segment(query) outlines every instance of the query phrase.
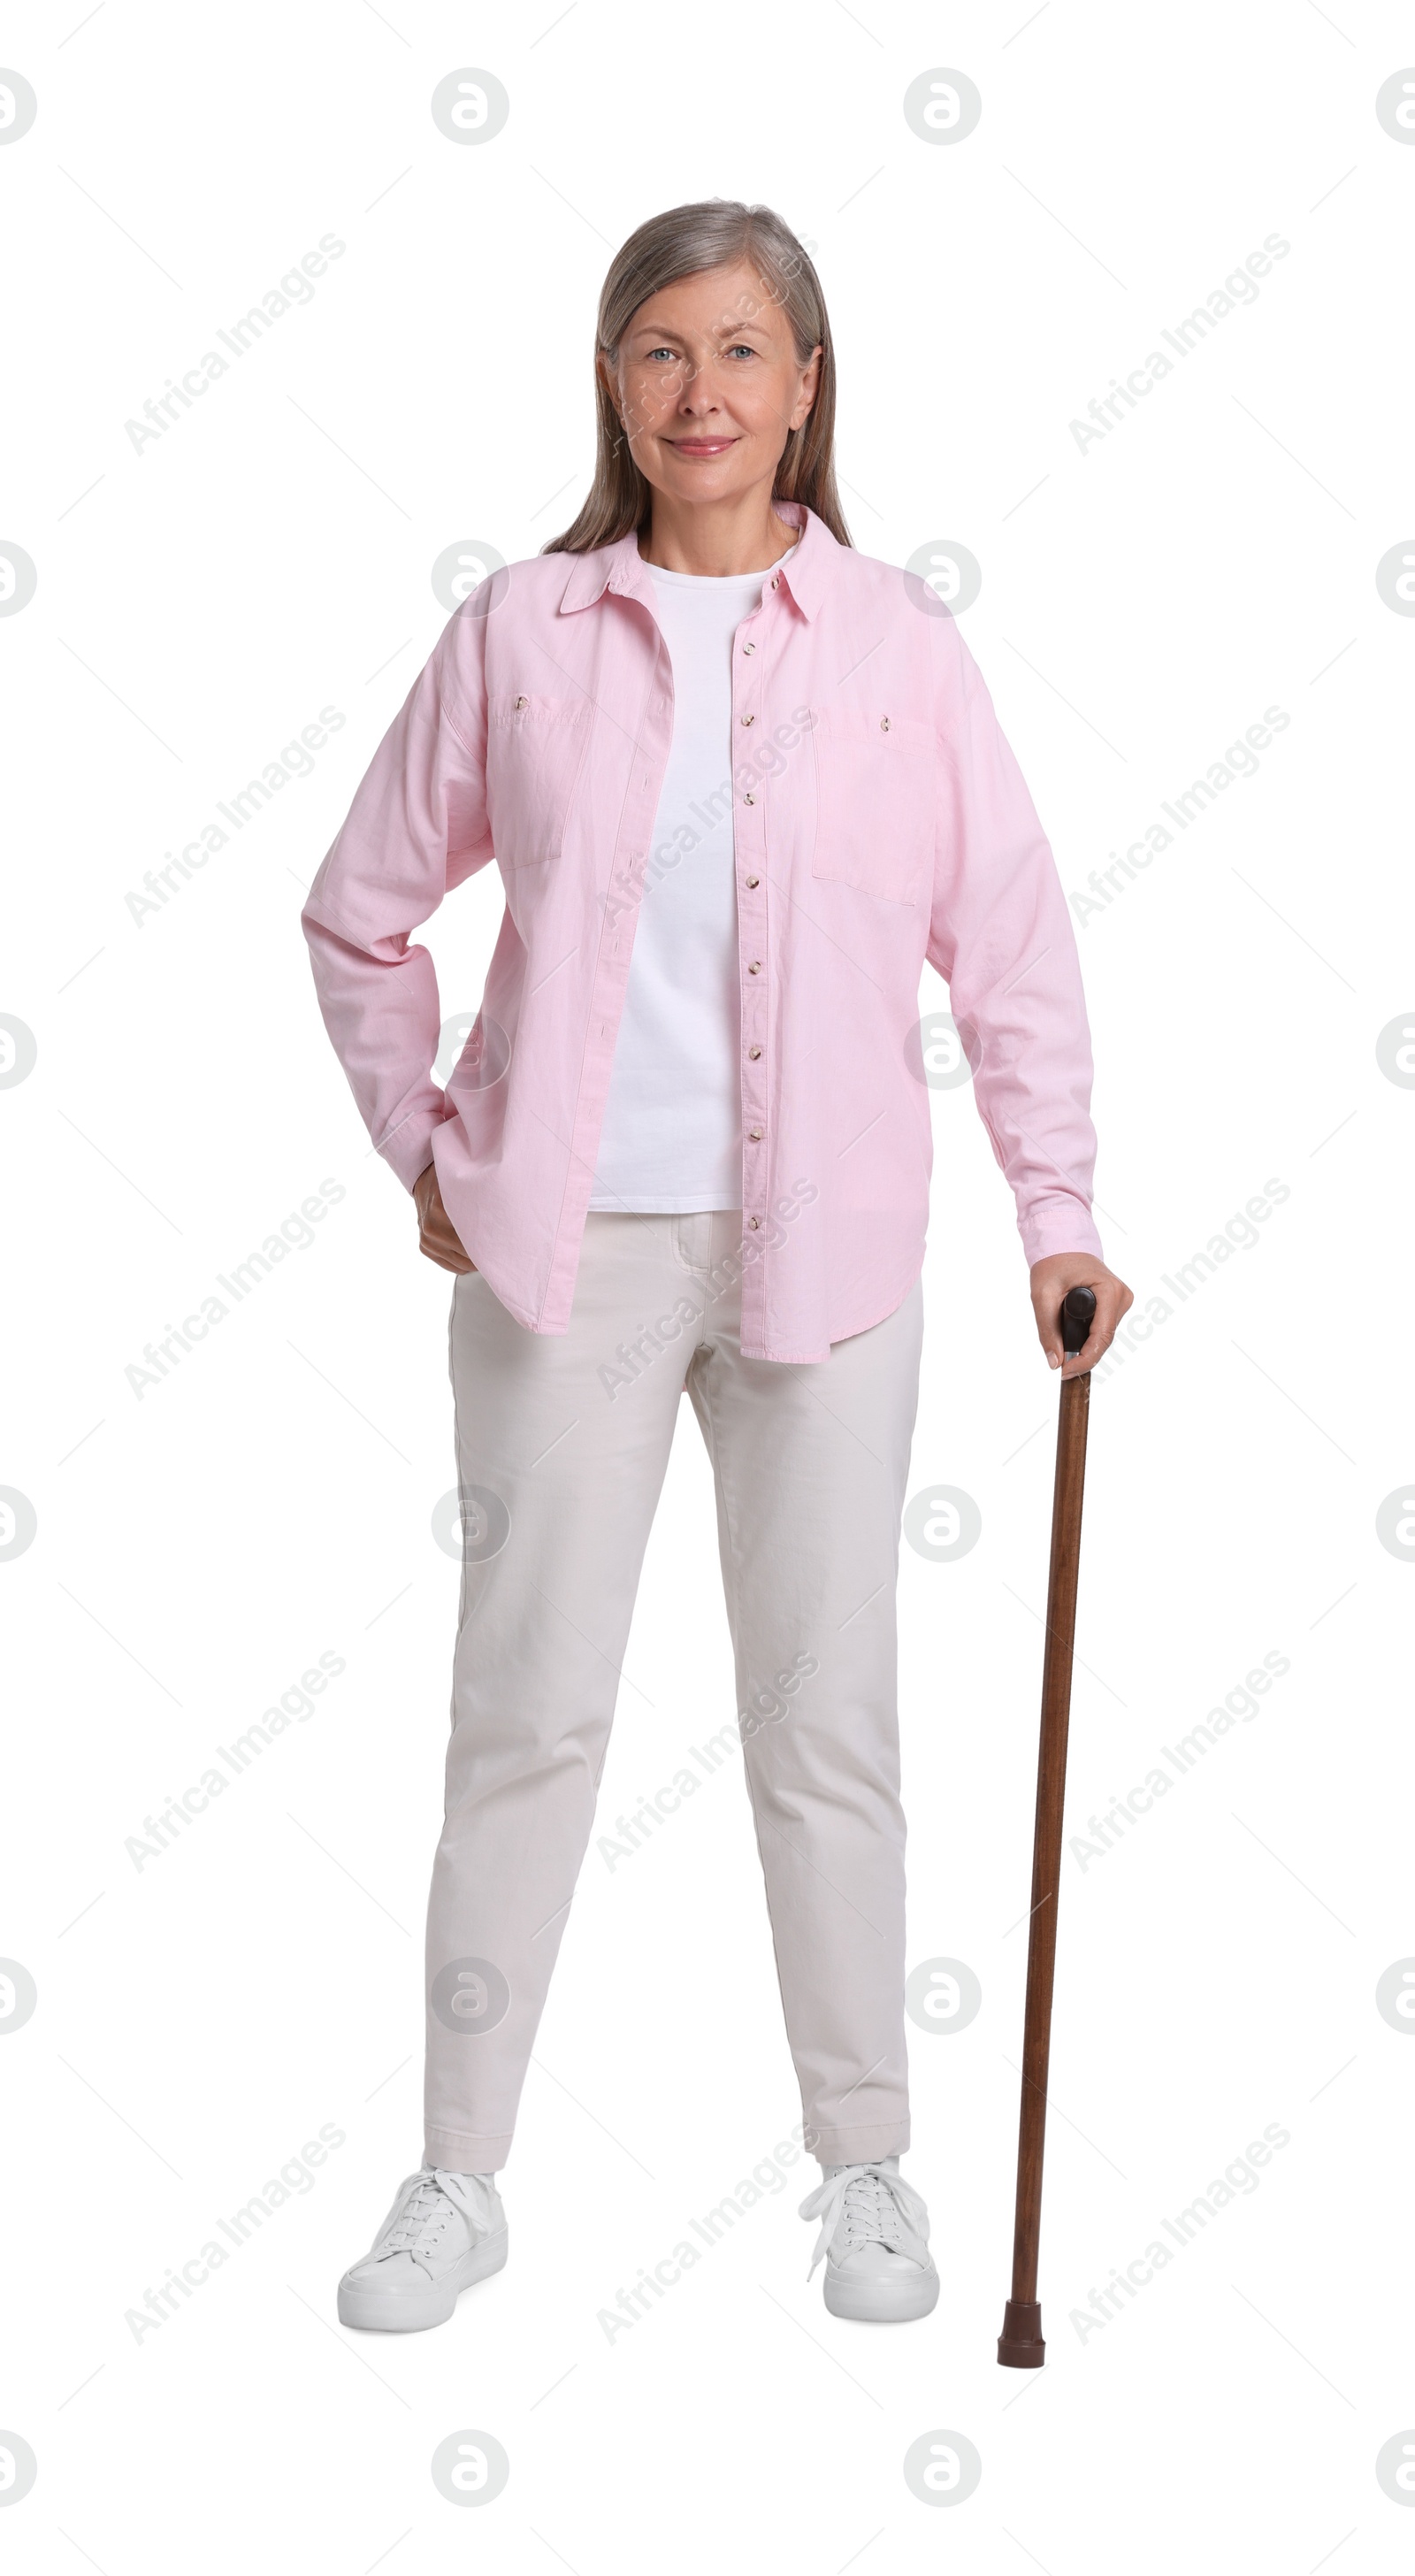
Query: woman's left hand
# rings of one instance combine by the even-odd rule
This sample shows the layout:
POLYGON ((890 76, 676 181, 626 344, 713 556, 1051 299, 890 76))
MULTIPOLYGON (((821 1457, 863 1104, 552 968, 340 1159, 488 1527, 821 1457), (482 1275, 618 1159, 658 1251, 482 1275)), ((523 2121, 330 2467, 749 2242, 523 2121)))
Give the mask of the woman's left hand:
POLYGON ((1046 1257, 1032 1266, 1030 1274, 1031 1294, 1039 1338, 1050 1365, 1068 1379, 1093 1369, 1109 1347, 1119 1323, 1134 1301, 1132 1292, 1098 1257, 1084 1254, 1059 1254, 1046 1257), (1087 1341, 1079 1353, 1067 1356, 1063 1350, 1060 1317, 1061 1302, 1072 1287, 1088 1286, 1095 1294, 1096 1307, 1087 1341))

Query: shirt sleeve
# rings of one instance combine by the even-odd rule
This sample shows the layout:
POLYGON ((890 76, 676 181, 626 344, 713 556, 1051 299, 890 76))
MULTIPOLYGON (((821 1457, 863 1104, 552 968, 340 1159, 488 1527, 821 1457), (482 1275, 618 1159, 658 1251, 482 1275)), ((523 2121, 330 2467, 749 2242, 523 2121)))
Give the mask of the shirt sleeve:
POLYGON ((344 824, 315 877, 302 917, 321 1013, 375 1147, 410 1190, 431 1159, 431 1138, 446 1114, 444 1095, 431 1076, 441 1027, 434 962, 425 947, 408 944, 410 931, 431 917, 447 893, 493 857, 485 799, 486 699, 484 677, 485 624, 474 592, 452 619, 373 758, 344 824))
POLYGON ((1028 1263, 1061 1252, 1102 1253, 1090 1206, 1097 1137, 1089 1115, 1093 1057, 1073 926, 1048 841, 979 671, 952 617, 930 619, 935 656, 941 800, 927 957, 949 984, 953 1017, 973 1071, 975 1100, 996 1158, 1014 1193, 1018 1226, 1028 1263))

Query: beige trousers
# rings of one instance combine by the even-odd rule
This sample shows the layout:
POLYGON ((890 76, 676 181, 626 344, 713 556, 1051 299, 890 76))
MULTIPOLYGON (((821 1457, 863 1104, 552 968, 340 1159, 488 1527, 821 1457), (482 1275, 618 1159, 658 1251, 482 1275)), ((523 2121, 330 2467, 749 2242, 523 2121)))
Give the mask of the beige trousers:
POLYGON ((791 1365, 742 1356, 739 1344, 740 1213, 588 1216, 570 1327, 563 1336, 534 1336, 511 1318, 478 1272, 456 1280, 449 1335, 465 1550, 443 1830, 434 1861, 427 1936, 426 2159, 439 2167, 492 2173, 506 2161, 525 2072, 593 1818, 640 1570, 685 1387, 702 1430, 715 1476, 722 1575, 736 1662, 737 1711, 787 2029, 801 2093, 807 2147, 824 2163, 863 2162, 904 2149, 909 2137, 904 2019, 904 1820, 899 1798, 895 1602, 899 1540, 923 1335, 921 1282, 882 1323, 832 1347, 828 1361, 791 1365))

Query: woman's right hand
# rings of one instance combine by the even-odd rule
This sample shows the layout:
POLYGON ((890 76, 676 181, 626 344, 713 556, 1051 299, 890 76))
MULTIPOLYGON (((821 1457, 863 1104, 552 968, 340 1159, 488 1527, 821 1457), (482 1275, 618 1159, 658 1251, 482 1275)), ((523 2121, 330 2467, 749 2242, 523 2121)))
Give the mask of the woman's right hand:
POLYGON ((430 1163, 414 1185, 413 1195, 420 1222, 420 1248, 423 1254, 442 1268, 460 1275, 474 1272, 475 1266, 468 1257, 442 1201, 435 1165, 430 1163))

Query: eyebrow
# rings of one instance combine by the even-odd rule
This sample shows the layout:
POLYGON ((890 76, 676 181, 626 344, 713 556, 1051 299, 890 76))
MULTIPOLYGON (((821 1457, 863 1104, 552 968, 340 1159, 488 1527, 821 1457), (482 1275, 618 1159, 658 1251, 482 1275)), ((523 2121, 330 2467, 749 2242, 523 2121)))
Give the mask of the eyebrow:
MULTIPOLYGON (((675 330, 663 321, 654 326, 628 333, 625 344, 632 348, 641 340, 652 348, 663 340, 686 340, 693 335, 675 330)), ((768 332, 756 329, 752 322, 735 322, 731 329, 705 335, 725 348, 735 348, 738 340, 768 340, 768 332)))
MULTIPOLYGON (((631 339, 646 337, 652 340, 662 338, 680 338, 688 336, 669 323, 641 324, 625 336, 631 339)), ((766 337, 764 326, 758 321, 735 321, 729 325, 724 324, 716 335, 729 343, 741 339, 755 331, 766 337)))

